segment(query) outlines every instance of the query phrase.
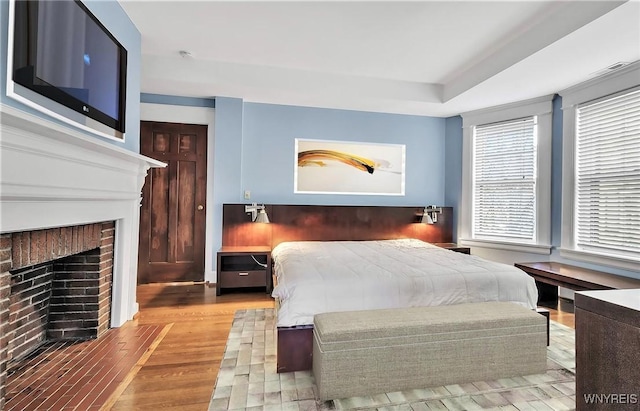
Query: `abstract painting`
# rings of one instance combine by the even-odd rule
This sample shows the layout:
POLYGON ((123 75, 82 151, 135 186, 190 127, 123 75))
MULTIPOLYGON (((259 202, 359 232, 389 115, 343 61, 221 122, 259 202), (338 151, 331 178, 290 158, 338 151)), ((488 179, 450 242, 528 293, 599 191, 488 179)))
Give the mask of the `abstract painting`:
POLYGON ((296 158, 294 176, 294 193, 303 193, 383 195, 405 195, 405 145, 391 144, 302 139, 295 139, 295 146, 296 158))

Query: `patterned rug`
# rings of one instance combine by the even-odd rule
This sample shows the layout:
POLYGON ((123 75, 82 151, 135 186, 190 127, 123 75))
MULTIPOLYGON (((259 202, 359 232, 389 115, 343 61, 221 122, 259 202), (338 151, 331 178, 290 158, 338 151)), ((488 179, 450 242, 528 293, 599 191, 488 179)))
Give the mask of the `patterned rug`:
POLYGON ((436 410, 448 410, 452 411, 492 409, 497 410, 575 410, 575 375, 574 330, 551 321, 551 343, 548 349, 548 368, 545 374, 427 388, 362 397, 355 397, 323 402, 316 399, 314 379, 310 371, 278 374, 276 370, 276 344, 275 313, 274 309, 237 310, 228 339, 222 363, 208 411, 221 410, 436 410))

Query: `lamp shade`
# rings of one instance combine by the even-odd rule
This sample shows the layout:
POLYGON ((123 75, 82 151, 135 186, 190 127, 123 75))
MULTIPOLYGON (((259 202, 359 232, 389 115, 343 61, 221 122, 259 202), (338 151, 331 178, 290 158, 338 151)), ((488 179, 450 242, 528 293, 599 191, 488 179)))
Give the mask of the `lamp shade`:
POLYGON ((442 212, 442 208, 434 205, 430 205, 432 206, 425 207, 423 211, 423 215, 421 221, 421 223, 427 224, 431 225, 437 223, 438 219, 438 214, 442 212))
POLYGON ((267 214, 265 209, 263 208, 259 210, 255 220, 254 221, 254 222, 259 223, 268 223, 270 222, 267 214))
POLYGON ((421 223, 428 224, 434 224, 434 222, 429 212, 425 212, 422 217, 421 222, 421 223))

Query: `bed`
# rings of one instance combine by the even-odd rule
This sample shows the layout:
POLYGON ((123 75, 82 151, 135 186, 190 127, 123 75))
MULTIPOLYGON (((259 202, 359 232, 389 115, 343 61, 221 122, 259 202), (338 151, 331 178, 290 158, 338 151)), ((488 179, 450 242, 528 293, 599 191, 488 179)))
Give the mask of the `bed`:
MULTIPOLYGON (((334 311, 339 307, 350 309, 356 307, 356 303, 366 303, 371 308, 392 306, 392 304, 423 304, 425 298, 431 298, 431 303, 462 302, 466 299, 481 301, 490 297, 470 294, 465 298, 460 292, 460 281, 456 287, 448 285, 447 281, 453 281, 454 276, 441 274, 443 282, 432 282, 400 273, 396 263, 392 263, 393 270, 364 274, 355 274, 352 269, 371 265, 383 256, 375 255, 376 259, 366 258, 364 263, 356 263, 354 257, 346 253, 338 267, 350 270, 333 278, 328 277, 335 269, 323 264, 339 261, 339 252, 325 249, 316 252, 316 259, 311 267, 307 267, 304 275, 291 275, 288 266, 301 266, 297 251, 282 251, 292 246, 279 245, 283 243, 306 242, 323 247, 340 242, 352 242, 363 246, 365 242, 404 239, 422 240, 420 249, 427 248, 431 255, 422 261, 414 256, 416 268, 435 264, 439 270, 445 270, 445 261, 455 265, 446 270, 466 270, 465 265, 472 263, 487 272, 510 271, 515 279, 525 274, 507 265, 483 266, 484 260, 437 248, 424 243, 449 243, 453 241, 453 208, 441 206, 442 212, 434 224, 421 224, 424 206, 354 206, 269 204, 265 205, 272 224, 253 224, 245 211, 245 204, 224 204, 222 246, 269 246, 279 258, 275 260, 276 287, 273 292, 279 306, 277 336, 277 362, 278 372, 310 370, 313 332, 312 319, 315 313, 329 308, 334 311), (427 291, 417 292, 417 284, 428 290, 447 288, 459 290, 457 295, 427 297, 427 291), (333 291, 305 287, 313 277, 316 285, 326 283, 333 291), (323 293, 323 301, 308 300, 305 294, 323 293), (374 299, 366 302, 363 291, 366 286, 374 299), (370 276, 376 279, 367 285, 359 281, 370 276), (402 286, 393 282, 401 278, 409 282, 402 286), (291 282, 297 277, 304 280, 301 285, 291 282), (310 301, 310 306, 304 308, 305 301, 310 301), (341 295, 343 302, 334 302, 341 295), (360 292, 360 298, 352 297, 360 292)), ((528 307, 535 307, 535 283, 527 279, 527 286, 517 286, 523 298, 509 297, 528 307)), ((465 279, 473 277, 472 273, 466 273, 458 280, 465 279)), ((485 278, 486 286, 491 286, 491 281, 485 278)), ((389 261, 393 261, 393 257, 385 257, 389 261)), ((407 260, 406 255, 399 260, 407 260)), ((501 289, 499 294, 507 290, 501 289)))
POLYGON ((314 315, 325 312, 442 305, 490 301, 503 301, 514 302, 532 309, 536 309, 537 291, 534 280, 521 270, 509 265, 493 262, 474 256, 457 253, 414 239, 397 239, 377 241, 338 241, 328 242, 318 241, 284 242, 273 248, 272 255, 277 285, 272 294, 279 301, 278 326, 285 327, 312 324, 314 315))
POLYGON ((304 347, 310 335, 315 313, 421 306, 446 305, 490 301, 509 301, 532 309, 536 308, 537 292, 535 281, 524 272, 510 265, 493 262, 474 256, 453 252, 416 239, 393 239, 376 241, 295 241, 279 243, 272 251, 276 286, 271 294, 276 298, 278 309, 278 371, 285 372, 307 367, 297 362, 307 359, 304 347))

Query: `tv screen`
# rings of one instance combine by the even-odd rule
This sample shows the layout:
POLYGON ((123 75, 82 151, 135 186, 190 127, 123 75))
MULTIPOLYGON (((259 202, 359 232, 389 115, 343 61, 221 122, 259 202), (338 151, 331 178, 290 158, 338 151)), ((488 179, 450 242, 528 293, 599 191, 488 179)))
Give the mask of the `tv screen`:
POLYGON ((15 0, 13 78, 14 82, 119 131, 124 133, 127 51, 80 1, 15 0))

